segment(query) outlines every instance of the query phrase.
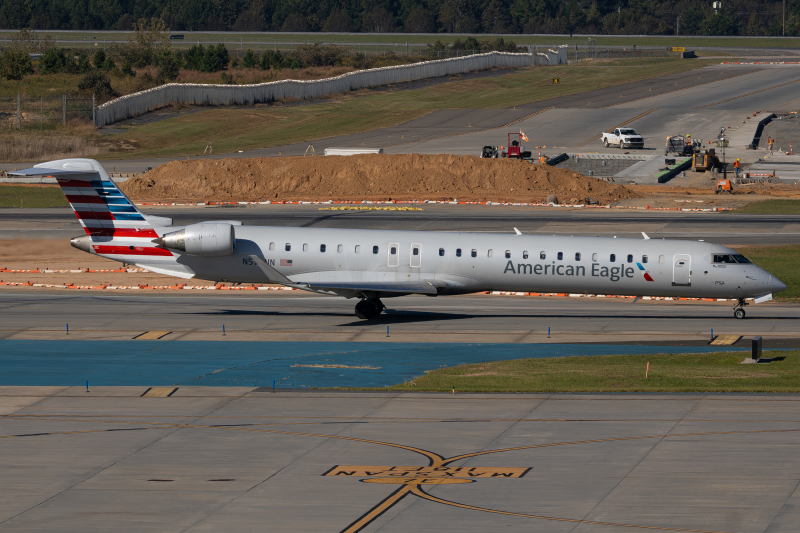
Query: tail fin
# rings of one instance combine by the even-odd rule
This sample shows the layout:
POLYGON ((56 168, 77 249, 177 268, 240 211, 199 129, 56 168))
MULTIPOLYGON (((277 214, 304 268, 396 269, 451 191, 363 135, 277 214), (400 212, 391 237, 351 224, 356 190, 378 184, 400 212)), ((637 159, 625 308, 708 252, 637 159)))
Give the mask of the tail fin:
POLYGON ((171 226, 172 219, 147 215, 141 212, 110 178, 101 164, 92 159, 64 159, 39 164, 30 169, 8 173, 13 175, 30 176, 50 176, 56 179, 76 215, 87 234, 98 236, 119 237, 157 237, 152 226, 171 226))

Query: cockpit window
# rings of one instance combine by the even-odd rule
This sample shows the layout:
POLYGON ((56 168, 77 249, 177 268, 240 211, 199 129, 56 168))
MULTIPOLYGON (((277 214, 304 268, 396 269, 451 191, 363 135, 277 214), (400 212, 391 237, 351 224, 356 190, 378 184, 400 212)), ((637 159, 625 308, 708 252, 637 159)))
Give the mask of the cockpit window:
POLYGON ((739 263, 743 264, 747 264, 751 263, 748 259, 743 256, 739 254, 713 254, 713 263, 731 264, 735 264, 739 263))

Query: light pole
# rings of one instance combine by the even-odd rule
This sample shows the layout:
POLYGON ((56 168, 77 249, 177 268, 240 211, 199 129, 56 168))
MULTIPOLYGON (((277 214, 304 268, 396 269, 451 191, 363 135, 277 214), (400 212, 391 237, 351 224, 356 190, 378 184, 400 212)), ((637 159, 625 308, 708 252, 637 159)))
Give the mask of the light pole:
POLYGON ((723 162, 723 179, 727 179, 727 168, 725 158, 725 145, 726 139, 724 133, 726 128, 722 127, 718 136, 718 140, 721 148, 722 148, 723 162))

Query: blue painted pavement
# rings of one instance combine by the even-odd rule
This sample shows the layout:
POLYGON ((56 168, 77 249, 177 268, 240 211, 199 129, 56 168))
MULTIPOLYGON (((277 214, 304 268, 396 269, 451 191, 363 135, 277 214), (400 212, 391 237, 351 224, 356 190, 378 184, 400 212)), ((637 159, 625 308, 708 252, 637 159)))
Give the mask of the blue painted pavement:
POLYGON ((0 385, 50 386, 83 385, 88 378, 90 386, 271 386, 274 379, 281 388, 334 387, 380 387, 400 383, 429 370, 461 364, 513 359, 622 354, 705 353, 716 351, 746 351, 741 349, 700 347, 564 344, 480 344, 293 342, 159 341, 45 341, 1 340, 0 345, 0 385))

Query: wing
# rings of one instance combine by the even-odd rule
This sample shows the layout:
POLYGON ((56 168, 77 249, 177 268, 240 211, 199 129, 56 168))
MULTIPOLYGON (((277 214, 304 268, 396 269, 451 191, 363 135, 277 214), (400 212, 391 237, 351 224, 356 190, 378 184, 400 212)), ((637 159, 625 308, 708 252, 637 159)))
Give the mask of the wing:
MULTIPOLYGON (((409 294, 438 295, 438 288, 435 281, 417 280, 419 281, 398 281, 376 282, 317 282, 305 283, 310 290, 325 292, 329 292, 341 295, 356 295, 366 293, 393 295, 409 294)), ((444 287, 443 283, 440 287, 444 287)))
POLYGON ((441 281, 430 280, 371 282, 294 282, 279 272, 255 254, 250 256, 266 276, 270 282, 310 291, 337 295, 349 298, 364 296, 368 297, 395 296, 406 294, 421 294, 434 296, 438 294, 439 288, 443 288, 447 285, 441 281))

